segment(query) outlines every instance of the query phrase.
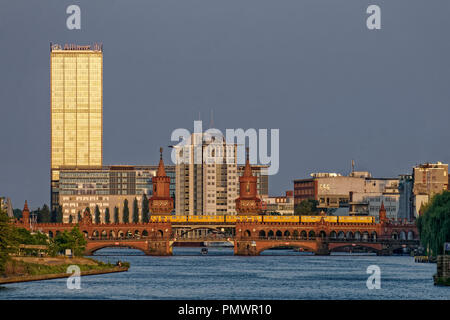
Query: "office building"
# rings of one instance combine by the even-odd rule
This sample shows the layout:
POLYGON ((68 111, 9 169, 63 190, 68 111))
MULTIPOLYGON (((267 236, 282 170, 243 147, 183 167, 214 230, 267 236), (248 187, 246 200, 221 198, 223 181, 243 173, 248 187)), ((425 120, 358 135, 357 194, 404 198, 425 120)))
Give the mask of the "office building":
POLYGON ((422 205, 427 204, 433 195, 440 193, 445 190, 448 190, 448 184, 449 180, 448 175, 448 164, 444 164, 440 162, 435 163, 425 163, 414 167, 412 176, 413 180, 413 208, 414 216, 418 218, 422 205))
POLYGON ((50 68, 51 134, 51 206, 54 210, 59 202, 59 179, 60 167, 69 166, 89 168, 102 166, 102 106, 103 83, 102 79, 103 63, 103 54, 101 45, 87 46, 50 44, 50 68))
POLYGON ((235 201, 239 190, 238 181, 236 150, 236 144, 227 145, 224 140, 218 141, 204 133, 195 133, 191 135, 190 142, 176 149, 176 181, 175 206, 177 215, 213 215, 236 214, 235 201))
MULTIPOLYGON (((153 186, 152 179, 156 174, 159 167, 155 165, 145 166, 138 166, 112 165, 99 168, 78 168, 62 167, 60 171, 60 198, 59 203, 62 207, 63 211, 63 222, 69 222, 69 216, 77 217, 79 211, 83 212, 87 206, 93 214, 95 206, 99 206, 101 217, 101 221, 104 221, 104 215, 106 208, 109 208, 112 220, 114 207, 119 207, 119 218, 122 219, 123 207, 124 200, 127 199, 129 204, 130 214, 132 211, 132 205, 135 197, 138 201, 139 211, 141 216, 142 197, 145 193, 149 199, 153 193, 153 186)), ((165 166, 166 175, 170 177, 170 193, 173 198, 175 194, 175 166, 165 166)))

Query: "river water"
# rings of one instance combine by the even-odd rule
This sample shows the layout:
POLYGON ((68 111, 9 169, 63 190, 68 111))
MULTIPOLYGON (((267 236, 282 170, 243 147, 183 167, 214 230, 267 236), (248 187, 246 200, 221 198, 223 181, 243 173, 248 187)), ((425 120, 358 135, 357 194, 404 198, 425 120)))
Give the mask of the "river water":
POLYGON ((382 256, 337 254, 329 256, 317 256, 286 250, 268 250, 256 257, 233 256, 233 250, 229 248, 210 248, 208 255, 200 255, 200 248, 175 248, 173 257, 156 257, 144 256, 139 250, 107 248, 97 252, 95 258, 106 262, 127 261, 131 263, 129 272, 81 277, 81 290, 68 290, 66 284, 67 279, 60 279, 3 285, 0 289, 0 299, 253 299, 450 299, 450 287, 437 287, 433 285, 432 275, 436 272, 436 264, 415 263, 413 258, 408 256, 382 256), (373 265, 380 266, 381 288, 369 290, 366 284, 368 278, 367 267, 373 265))

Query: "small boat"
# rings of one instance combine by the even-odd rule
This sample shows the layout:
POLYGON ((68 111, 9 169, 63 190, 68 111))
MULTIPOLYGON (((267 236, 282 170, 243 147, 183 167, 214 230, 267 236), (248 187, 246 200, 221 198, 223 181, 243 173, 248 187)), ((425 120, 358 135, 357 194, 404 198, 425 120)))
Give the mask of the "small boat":
POLYGON ((201 250, 201 254, 204 255, 208 254, 208 248, 202 248, 201 250))

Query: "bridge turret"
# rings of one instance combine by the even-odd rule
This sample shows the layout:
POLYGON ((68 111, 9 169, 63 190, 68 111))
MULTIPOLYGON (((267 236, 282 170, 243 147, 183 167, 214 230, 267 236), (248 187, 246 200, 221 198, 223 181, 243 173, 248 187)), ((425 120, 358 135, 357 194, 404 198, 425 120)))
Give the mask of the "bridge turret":
POLYGON ((387 221, 386 212, 384 205, 384 204, 383 200, 379 211, 379 218, 380 222, 385 222, 387 221))
POLYGON ((22 218, 20 222, 26 224, 28 224, 30 221, 30 212, 28 207, 27 200, 25 200, 24 208, 23 209, 22 214, 22 218))
POLYGON ((156 176, 152 178, 153 190, 153 195, 149 200, 149 204, 150 210, 152 214, 170 214, 174 208, 173 200, 170 195, 170 177, 166 175, 162 153, 164 148, 160 148, 160 159, 158 168, 156 176))
POLYGON ((261 213, 262 207, 262 203, 261 199, 257 196, 257 177, 253 175, 251 167, 249 161, 249 151, 247 147, 246 162, 243 175, 239 178, 240 188, 240 195, 238 199, 236 199, 236 211, 240 214, 252 214, 256 215, 261 213))

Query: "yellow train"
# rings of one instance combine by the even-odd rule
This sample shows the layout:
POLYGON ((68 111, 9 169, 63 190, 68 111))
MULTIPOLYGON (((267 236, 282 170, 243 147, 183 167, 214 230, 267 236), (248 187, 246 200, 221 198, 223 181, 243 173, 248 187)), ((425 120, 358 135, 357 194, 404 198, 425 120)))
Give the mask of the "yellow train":
MULTIPOLYGON (((265 215, 187 215, 150 215, 150 222, 161 222, 184 223, 190 222, 197 223, 225 223, 248 222, 277 222, 306 223, 316 223, 321 221, 322 216, 297 216, 291 215, 287 216, 265 215)), ((374 217, 370 216, 323 216, 325 222, 334 223, 375 223, 374 217)))

